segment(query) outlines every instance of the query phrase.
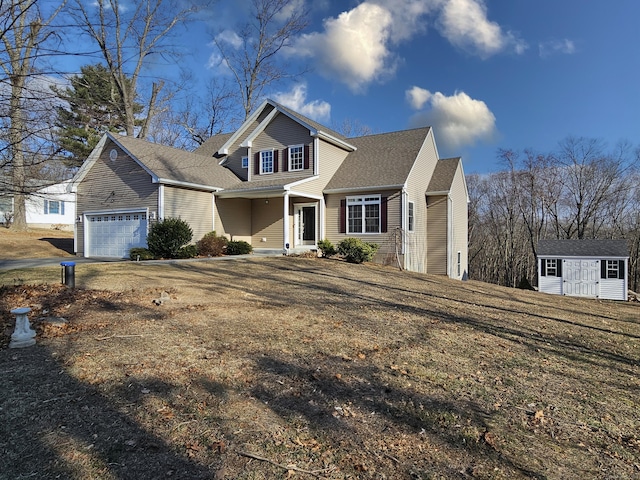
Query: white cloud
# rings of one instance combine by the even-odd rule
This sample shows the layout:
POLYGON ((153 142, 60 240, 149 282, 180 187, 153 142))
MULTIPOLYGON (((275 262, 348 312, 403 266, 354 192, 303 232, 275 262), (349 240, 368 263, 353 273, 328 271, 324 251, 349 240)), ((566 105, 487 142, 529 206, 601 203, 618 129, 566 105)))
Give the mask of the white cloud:
POLYGON ((225 30, 216 36, 216 41, 226 43, 237 50, 243 46, 243 41, 241 37, 234 31, 230 30, 225 30))
POLYGON ((443 36, 456 47, 469 51, 485 58, 511 47, 516 53, 521 54, 527 47, 525 42, 519 39, 511 32, 505 33, 499 25, 487 18, 487 9, 483 0, 445 0, 442 9, 438 22, 439 28, 443 36))
POLYGON ((410 39, 416 34, 425 32, 428 24, 426 17, 436 11, 442 3, 443 0, 370 0, 370 3, 377 4, 386 10, 391 13, 390 37, 393 42, 399 42, 410 39))
POLYGON ((294 53, 315 58, 319 72, 328 78, 335 78, 344 83, 354 92, 360 92, 371 82, 395 70, 388 46, 392 17, 389 11, 377 5, 365 2, 350 11, 341 13, 337 18, 329 18, 324 21, 324 31, 304 35, 300 37, 293 47, 294 53))
POLYGON ((296 85, 289 92, 280 92, 273 95, 273 99, 277 102, 318 122, 329 122, 331 110, 331 105, 325 101, 315 100, 307 102, 307 86, 304 82, 296 85))
MULTIPOLYGON (((433 93, 419 88, 424 96, 428 93, 428 109, 413 116, 410 121, 411 126, 415 127, 429 125, 433 127, 437 142, 448 149, 458 149, 464 146, 472 145, 480 141, 490 141, 497 133, 495 117, 484 101, 473 99, 463 92, 457 92, 451 96, 447 96, 439 92, 433 93)), ((410 101, 414 99, 410 92, 418 87, 407 90, 407 97, 410 101)))
POLYGON ((418 86, 414 86, 405 92, 406 97, 411 107, 415 110, 420 110, 432 96, 431 92, 418 86))
POLYGON ((576 53, 576 47, 574 42, 568 39, 561 40, 555 40, 539 43, 539 53, 540 57, 545 58, 555 54, 572 54, 576 53))

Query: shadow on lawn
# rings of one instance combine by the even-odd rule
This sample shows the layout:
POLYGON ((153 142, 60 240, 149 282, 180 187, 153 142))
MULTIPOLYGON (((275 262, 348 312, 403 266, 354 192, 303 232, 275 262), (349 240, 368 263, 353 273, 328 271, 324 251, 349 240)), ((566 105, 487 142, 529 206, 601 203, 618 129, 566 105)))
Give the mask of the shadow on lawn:
MULTIPOLYGON (((382 372, 370 364, 351 368, 348 377, 361 379, 357 381, 339 378, 331 374, 331 358, 321 369, 296 364, 297 360, 287 361, 271 357, 261 357, 255 360, 263 378, 252 390, 251 395, 263 402, 281 417, 290 421, 297 416, 303 417, 313 430, 321 433, 336 448, 353 452, 375 448, 375 444, 366 446, 370 436, 378 436, 393 425, 412 434, 427 435, 435 448, 441 442, 459 453, 458 464, 445 465, 447 454, 436 457, 437 471, 453 477, 467 476, 464 469, 476 462, 505 470, 505 474, 540 479, 547 477, 517 464, 484 441, 484 434, 489 431, 491 415, 474 402, 464 400, 449 402, 391 386, 381 381, 382 372), (346 404, 358 409, 360 415, 352 422, 337 413, 346 404), (292 388, 283 388, 283 380, 286 387, 288 382, 295 384, 292 388), (368 414, 369 418, 363 421, 358 417, 368 414), (367 435, 367 428, 373 428, 371 435, 367 435)), ((433 460, 419 457, 395 459, 398 478, 421 478, 421 474, 429 475, 433 460)), ((378 450, 363 453, 372 462, 391 462, 386 458, 380 458, 381 448, 378 444, 378 450)), ((344 369, 344 365, 336 358, 335 370, 344 369)))
POLYGON ((52 238, 44 237, 39 239, 39 241, 47 242, 57 249, 64 251, 69 254, 74 255, 74 237, 68 238, 52 238))
MULTIPOLYGON (((93 478, 105 477, 121 479, 150 479, 165 478, 212 479, 215 472, 177 453, 175 448, 142 427, 90 384, 79 381, 68 374, 47 348, 38 345, 27 349, 0 351, 0 370, 2 374, 2 388, 0 392, 1 419, 0 424, 0 450, 3 456, 1 478, 80 478, 88 474, 93 478)), ((141 386, 135 383, 121 386, 123 390, 139 391, 141 386)), ((171 387, 153 384, 149 387, 162 392, 171 387)), ((128 398, 135 402, 136 395, 132 393, 128 398)))

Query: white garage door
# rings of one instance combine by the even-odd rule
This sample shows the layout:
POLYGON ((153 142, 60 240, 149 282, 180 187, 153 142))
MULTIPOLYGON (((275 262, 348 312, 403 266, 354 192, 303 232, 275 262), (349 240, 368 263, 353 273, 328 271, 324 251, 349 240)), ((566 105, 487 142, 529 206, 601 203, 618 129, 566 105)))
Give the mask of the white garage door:
POLYGON ((128 257, 130 249, 136 247, 146 247, 147 227, 147 214, 143 212, 129 212, 125 213, 115 213, 87 216, 88 256, 93 257, 114 257, 123 258, 128 257))

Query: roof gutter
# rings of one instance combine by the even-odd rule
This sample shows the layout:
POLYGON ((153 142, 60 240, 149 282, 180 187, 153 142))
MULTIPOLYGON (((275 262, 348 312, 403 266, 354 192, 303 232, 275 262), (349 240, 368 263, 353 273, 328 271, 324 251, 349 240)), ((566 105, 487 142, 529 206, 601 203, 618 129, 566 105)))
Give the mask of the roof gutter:
POLYGON ((396 185, 375 186, 359 187, 349 187, 341 188, 327 189, 323 190, 323 193, 328 194, 334 194, 354 192, 364 192, 386 190, 398 190, 403 188, 405 184, 400 184, 396 185))
POLYGON ((205 185, 179 181, 162 178, 158 178, 154 176, 151 183, 157 183, 166 185, 177 186, 181 187, 201 190, 211 192, 217 192, 223 189, 219 187, 214 187, 205 185))

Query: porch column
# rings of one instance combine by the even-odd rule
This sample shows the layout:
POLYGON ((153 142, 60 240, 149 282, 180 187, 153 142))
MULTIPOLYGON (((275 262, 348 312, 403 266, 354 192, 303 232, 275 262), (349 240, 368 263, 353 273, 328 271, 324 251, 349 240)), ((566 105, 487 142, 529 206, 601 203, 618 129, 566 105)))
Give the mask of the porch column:
POLYGON ((284 195, 283 218, 283 224, 284 234, 283 236, 284 240, 283 244, 283 248, 286 249, 288 243, 290 248, 292 247, 290 243, 289 228, 290 223, 289 220, 289 192, 285 191, 284 195))

